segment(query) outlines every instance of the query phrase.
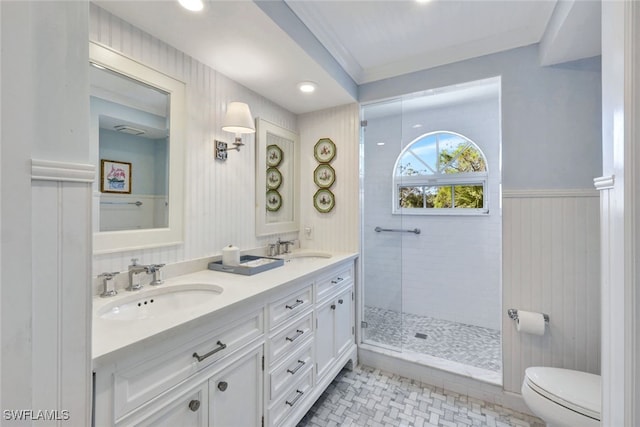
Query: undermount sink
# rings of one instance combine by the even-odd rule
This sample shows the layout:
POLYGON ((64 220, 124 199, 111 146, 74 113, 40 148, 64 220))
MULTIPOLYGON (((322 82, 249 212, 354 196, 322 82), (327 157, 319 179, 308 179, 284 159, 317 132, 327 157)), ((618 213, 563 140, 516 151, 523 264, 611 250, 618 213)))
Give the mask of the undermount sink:
POLYGON ((299 262, 314 261, 318 260, 331 258, 332 255, 330 253, 322 252, 295 252, 283 255, 280 257, 286 261, 284 262, 299 262))
POLYGON ((179 311, 191 309, 208 302, 223 292, 223 287, 211 284, 192 284, 161 287, 150 290, 146 289, 132 294, 109 303, 99 309, 97 315, 100 319, 111 320, 136 320, 157 318, 173 314, 179 311))

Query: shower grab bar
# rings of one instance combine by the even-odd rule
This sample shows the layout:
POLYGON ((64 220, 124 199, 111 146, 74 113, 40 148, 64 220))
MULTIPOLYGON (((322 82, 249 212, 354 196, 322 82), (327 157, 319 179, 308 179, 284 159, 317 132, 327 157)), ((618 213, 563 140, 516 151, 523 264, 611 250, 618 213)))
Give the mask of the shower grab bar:
POLYGON ((100 202, 100 204, 122 205, 135 205, 139 207, 140 206, 144 204, 140 201, 132 202, 108 202, 104 201, 106 202, 100 202))
POLYGON ((407 232, 411 233, 420 234, 421 232, 422 231, 418 228, 412 229, 385 229, 378 226, 373 229, 377 232, 407 232))

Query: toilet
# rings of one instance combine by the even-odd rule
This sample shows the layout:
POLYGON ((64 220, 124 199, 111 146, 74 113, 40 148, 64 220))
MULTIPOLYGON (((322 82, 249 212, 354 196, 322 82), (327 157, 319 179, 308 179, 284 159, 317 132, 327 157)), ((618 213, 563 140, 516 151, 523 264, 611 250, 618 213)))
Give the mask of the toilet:
POLYGON ((566 369, 547 367, 530 367, 526 369, 521 391, 525 402, 534 414, 546 422, 548 427, 599 427, 601 410, 601 377, 593 374, 566 369))

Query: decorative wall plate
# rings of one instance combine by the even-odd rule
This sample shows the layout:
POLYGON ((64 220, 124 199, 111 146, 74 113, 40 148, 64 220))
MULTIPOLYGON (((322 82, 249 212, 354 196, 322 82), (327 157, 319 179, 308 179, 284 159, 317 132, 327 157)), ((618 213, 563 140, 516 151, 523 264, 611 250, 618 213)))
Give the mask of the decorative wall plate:
POLYGON ((266 176, 266 185, 267 189, 274 190, 279 188, 282 183, 282 173, 276 168, 272 167, 267 169, 266 176))
POLYGON ((326 189, 320 189, 315 193, 314 198, 314 207, 321 213, 328 213, 334 208, 335 204, 335 196, 330 190, 326 189))
POLYGON ((321 188, 330 188, 335 181, 335 170, 328 164, 321 164, 314 170, 314 181, 317 186, 321 188))
POLYGON ((280 147, 275 144, 273 144, 266 147, 267 166, 271 167, 275 167, 279 165, 283 158, 283 153, 280 147))
POLYGON ((269 211, 278 211, 282 204, 282 199, 280 193, 276 190, 270 190, 266 192, 266 209, 269 211))
POLYGON ((322 138, 315 144, 314 149, 314 156, 318 162, 323 163, 328 163, 332 161, 335 156, 336 152, 336 147, 332 140, 328 138, 322 138))

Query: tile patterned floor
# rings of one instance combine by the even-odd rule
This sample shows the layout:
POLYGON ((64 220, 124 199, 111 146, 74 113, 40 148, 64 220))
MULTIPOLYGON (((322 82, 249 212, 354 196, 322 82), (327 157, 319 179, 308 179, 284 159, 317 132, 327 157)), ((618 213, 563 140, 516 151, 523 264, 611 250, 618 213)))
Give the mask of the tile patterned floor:
POLYGON ((407 313, 401 314, 397 312, 385 309, 373 307, 365 307, 365 318, 368 324, 367 328, 363 330, 365 342, 378 343, 393 347, 424 354, 496 372, 501 372, 501 342, 500 331, 481 327, 457 323, 424 316, 419 316, 407 313))
POLYGON ((297 427, 461 427, 477 426, 498 427, 545 427, 539 419, 479 400, 457 394, 409 379, 383 372, 373 368, 358 366, 352 372, 344 368, 301 421, 297 427))

